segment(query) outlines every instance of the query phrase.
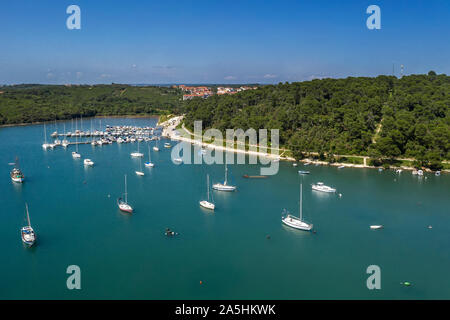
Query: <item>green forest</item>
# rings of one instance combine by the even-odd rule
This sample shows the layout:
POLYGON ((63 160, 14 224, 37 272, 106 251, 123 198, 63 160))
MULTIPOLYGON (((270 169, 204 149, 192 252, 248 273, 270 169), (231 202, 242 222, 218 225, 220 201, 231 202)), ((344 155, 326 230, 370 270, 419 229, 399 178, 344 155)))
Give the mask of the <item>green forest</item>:
POLYGON ((264 86, 256 90, 249 90, 233 95, 214 96, 207 99, 193 99, 185 107, 185 125, 192 130, 194 120, 202 120, 204 129, 213 127, 223 131, 228 128, 280 129, 280 145, 292 150, 294 156, 299 159, 303 157, 309 152, 317 152, 323 158, 333 159, 333 155, 360 155, 369 156, 376 162, 392 161, 397 158, 414 158, 416 166, 425 166, 434 169, 441 169, 443 160, 450 160, 450 77, 430 71, 427 75, 415 75, 405 76, 399 79, 393 76, 363 77, 351 77, 344 79, 319 79, 310 81, 264 86))
POLYGON ((142 87, 117 84, 110 85, 68 85, 20 85, 0 87, 0 125, 37 122, 51 120, 71 119, 77 117, 103 116, 114 115, 151 115, 175 113, 179 113, 182 102, 182 91, 173 88, 148 86, 142 87))

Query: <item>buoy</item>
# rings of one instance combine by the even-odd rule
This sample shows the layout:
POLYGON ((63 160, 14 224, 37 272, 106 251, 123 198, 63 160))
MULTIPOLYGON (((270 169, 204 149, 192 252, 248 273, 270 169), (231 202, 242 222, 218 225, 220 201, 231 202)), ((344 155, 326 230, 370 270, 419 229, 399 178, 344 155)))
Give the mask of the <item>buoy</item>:
POLYGON ((402 284, 405 286, 411 286, 411 283, 409 282, 403 282, 402 284))

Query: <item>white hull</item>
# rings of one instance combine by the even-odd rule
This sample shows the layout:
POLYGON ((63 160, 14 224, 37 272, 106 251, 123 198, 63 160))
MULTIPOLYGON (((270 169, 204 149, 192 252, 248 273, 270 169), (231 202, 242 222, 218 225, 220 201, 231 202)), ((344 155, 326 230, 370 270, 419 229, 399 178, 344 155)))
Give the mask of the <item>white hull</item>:
POLYGON ((381 229, 384 227, 381 225, 371 225, 370 228, 371 229, 375 230, 377 229, 381 229))
POLYGON ((140 176, 144 176, 146 174, 143 172, 139 171, 135 171, 136 175, 140 176))
POLYGON ((154 152, 155 151, 159 151, 159 148, 157 147, 153 147, 154 152))
POLYGON ((79 153, 73 152, 72 155, 73 158, 81 158, 81 155, 79 153))
POLYGON ((218 183, 216 184, 215 184, 211 187, 215 190, 222 191, 226 191, 230 192, 231 191, 235 191, 236 189, 236 187, 235 186, 231 186, 218 183))
POLYGON ((282 220, 283 223, 288 226, 299 230, 310 231, 313 227, 313 225, 302 221, 299 218, 289 215, 283 219, 282 220))
POLYGON ((152 163, 145 163, 145 166, 148 167, 154 167, 154 164, 152 163))
POLYGON ((18 183, 22 183, 24 180, 24 178, 11 178, 13 182, 18 183))
POLYGON ((326 186, 321 183, 317 183, 312 185, 312 190, 328 193, 332 193, 336 192, 336 189, 328 186, 326 186))
POLYGON ((144 154, 137 152, 133 153, 131 153, 131 157, 143 157, 144 155, 144 154))
POLYGON ((204 208, 208 209, 213 210, 215 209, 215 205, 214 204, 209 202, 205 200, 199 202, 200 206, 202 206, 204 208))
POLYGON ((120 203, 122 204, 119 204, 119 209, 124 212, 131 213, 133 212, 133 208, 129 205, 124 203, 120 203))
POLYGON ((84 161, 84 165, 89 166, 93 166, 94 164, 94 162, 89 159, 85 159, 84 161))

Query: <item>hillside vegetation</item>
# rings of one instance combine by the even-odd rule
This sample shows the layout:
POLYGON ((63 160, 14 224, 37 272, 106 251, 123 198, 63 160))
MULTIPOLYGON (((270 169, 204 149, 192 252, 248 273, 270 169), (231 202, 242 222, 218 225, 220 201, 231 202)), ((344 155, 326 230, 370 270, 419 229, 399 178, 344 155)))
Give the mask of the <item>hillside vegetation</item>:
POLYGON ((431 70, 428 75, 414 75, 397 78, 392 76, 364 77, 340 79, 326 79, 266 86, 229 96, 214 96, 207 99, 194 99, 185 106, 185 125, 192 130, 194 120, 203 120, 203 129, 214 127, 223 131, 228 128, 280 129, 280 145, 290 149, 296 158, 300 158, 309 152, 318 152, 322 157, 333 158, 334 154, 345 155, 367 155, 376 160, 381 161, 402 157, 417 159, 417 164, 437 168, 441 167, 441 161, 450 159, 450 76, 434 74, 431 70))
POLYGON ((166 87, 142 87, 114 84, 113 85, 75 86, 49 85, 21 85, 0 87, 0 125, 7 124, 28 123, 41 121, 69 119, 80 117, 118 115, 148 115, 178 113, 182 103, 182 94, 180 90, 166 87))

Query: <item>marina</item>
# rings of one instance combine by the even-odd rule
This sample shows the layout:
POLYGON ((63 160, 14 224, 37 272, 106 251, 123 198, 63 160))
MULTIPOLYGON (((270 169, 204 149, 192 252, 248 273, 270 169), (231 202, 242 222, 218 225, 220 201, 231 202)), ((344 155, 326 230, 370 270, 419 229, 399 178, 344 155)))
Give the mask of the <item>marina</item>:
MULTIPOLYGON (((0 167, 3 173, 0 186, 4 191, 0 199, 1 235, 0 249, 7 259, 0 266, 3 275, 0 298, 44 299, 49 298, 122 299, 374 299, 450 298, 447 272, 450 267, 450 258, 446 251, 450 227, 448 211, 450 180, 447 174, 436 175, 424 172, 422 176, 383 170, 362 169, 309 166, 310 175, 301 175, 291 163, 280 161, 279 173, 264 179, 251 179, 243 177, 259 170, 259 165, 228 165, 227 185, 239 188, 234 192, 210 191, 210 182, 224 181, 224 165, 176 165, 171 160, 171 149, 162 148, 156 153, 153 148, 157 143, 175 146, 176 142, 164 138, 140 142, 140 152, 144 152, 144 159, 129 157, 137 148, 136 143, 113 143, 107 147, 92 146, 90 137, 69 137, 70 141, 86 140, 76 146, 83 159, 90 159, 96 164, 90 169, 80 161, 73 160, 71 154, 75 147, 43 149, 44 136, 43 125, 0 128, 0 167), (315 233, 298 230, 282 223, 280 214, 283 208, 299 213, 299 186, 302 182, 303 219, 314 226, 315 233), (375 293, 365 288, 366 268, 372 264, 380 264, 383 274, 383 289, 375 293), (82 271, 83 290, 76 292, 65 289, 66 267, 73 264, 79 265, 82 271), (25 203, 29 204, 33 230, 40 238, 32 247, 23 246, 19 229, 30 224, 24 218, 25 203), (27 180, 22 184, 12 182, 7 176, 12 169, 11 161, 17 155, 27 180), (343 193, 343 198, 334 193, 312 191, 311 185, 319 181, 343 193), (148 158, 155 165, 155 169, 145 169, 144 177, 134 174, 148 158), (292 280, 300 273, 306 275, 300 285, 292 285, 292 280), (399 284, 406 279, 415 285, 411 291, 399 284), (206 201, 215 205, 214 210, 207 210, 199 201, 206 201)), ((114 126, 156 127, 156 119, 111 118, 102 120, 114 126)), ((70 127, 70 122, 60 122, 57 129, 45 124, 49 133, 70 127)))

